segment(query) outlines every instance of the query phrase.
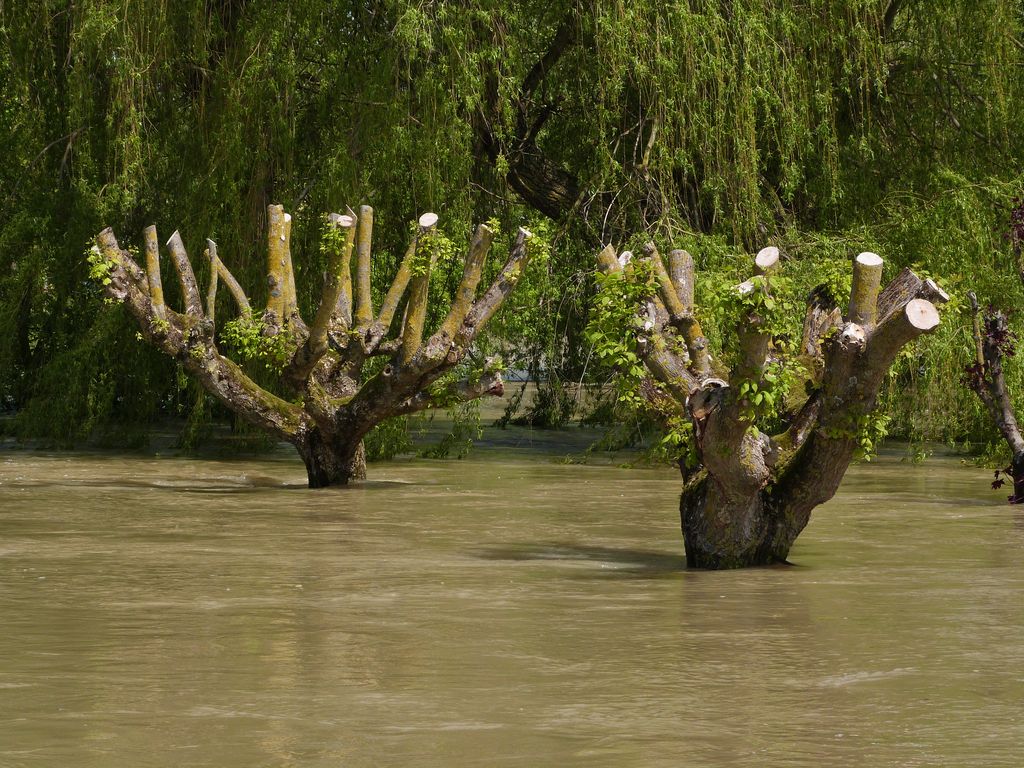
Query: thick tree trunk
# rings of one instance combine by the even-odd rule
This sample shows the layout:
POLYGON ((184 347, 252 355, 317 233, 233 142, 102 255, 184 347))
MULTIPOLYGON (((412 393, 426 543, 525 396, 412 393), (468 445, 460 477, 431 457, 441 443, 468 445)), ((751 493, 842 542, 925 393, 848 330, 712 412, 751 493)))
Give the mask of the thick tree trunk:
POLYGON ((760 493, 748 498, 730 498, 712 477, 705 475, 702 479, 686 487, 681 495, 680 508, 681 524, 688 567, 714 570, 763 565, 785 559, 789 546, 782 552, 774 551, 769 542, 770 525, 766 516, 764 500, 760 493))
POLYGON ((834 496, 853 457, 856 441, 850 438, 832 438, 814 433, 776 475, 774 483, 753 490, 745 486, 740 477, 732 476, 734 483, 728 486, 709 473, 703 473, 684 485, 680 503, 681 524, 688 565, 693 568, 725 569, 785 563, 796 540, 808 524, 813 510, 834 496))
POLYGON ((769 565, 786 562, 790 550, 810 516, 788 514, 786 501, 764 490, 751 496, 730 498, 713 477, 706 475, 683 489, 680 502, 680 518, 688 567, 715 570, 769 565))
POLYGON ((353 480, 361 480, 366 478, 366 462, 365 449, 361 441, 354 443, 338 440, 332 441, 326 440, 318 430, 314 430, 301 441, 296 443, 296 447, 307 469, 309 488, 321 488, 347 484, 353 480))

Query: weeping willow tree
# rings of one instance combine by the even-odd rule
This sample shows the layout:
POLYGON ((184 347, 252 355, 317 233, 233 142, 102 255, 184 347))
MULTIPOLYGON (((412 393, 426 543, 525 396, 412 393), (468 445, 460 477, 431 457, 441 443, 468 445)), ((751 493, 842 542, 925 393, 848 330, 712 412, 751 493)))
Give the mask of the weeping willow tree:
MULTIPOLYGON (((639 248, 646 240, 688 248, 704 274, 732 278, 741 268, 733 253, 772 241, 789 253, 795 275, 836 268, 854 245, 887 254, 887 268, 947 275, 954 310, 970 263, 981 299, 1000 288, 1000 259, 991 237, 994 208, 1021 186, 1016 160, 1022 155, 1021 8, 1015 0, 864 0, 466 3, 274 1, 44 0, 32 14, 0 2, 0 136, 8 149, 0 176, 0 375, 5 402, 21 410, 19 425, 27 433, 83 432, 113 417, 139 421, 194 411, 202 400, 165 358, 136 344, 125 315, 97 311, 103 295, 86 281, 85 244, 104 226, 138 232, 155 210, 158 228, 204 233, 232 247, 229 257, 240 283, 256 286, 262 269, 259 253, 267 204, 277 200, 297 216, 338 208, 347 196, 373 200, 384 234, 371 291, 380 302, 399 268, 404 217, 409 210, 443 210, 454 231, 494 218, 509 232, 521 224, 552 241, 551 259, 539 260, 481 343, 501 346, 551 388, 564 380, 601 380, 584 333, 594 295, 589 276, 595 245, 639 248)), ((954 398, 962 361, 948 355, 965 324, 945 323, 925 346, 923 364, 900 361, 882 398, 902 431, 961 438, 977 432, 982 410, 964 397, 957 420, 909 418, 907 391, 930 402, 954 398)), ((299 309, 311 316, 318 300, 315 278, 328 264, 310 227, 293 242, 299 309)), ((462 268, 453 262, 437 278, 425 325, 436 329, 462 268)))

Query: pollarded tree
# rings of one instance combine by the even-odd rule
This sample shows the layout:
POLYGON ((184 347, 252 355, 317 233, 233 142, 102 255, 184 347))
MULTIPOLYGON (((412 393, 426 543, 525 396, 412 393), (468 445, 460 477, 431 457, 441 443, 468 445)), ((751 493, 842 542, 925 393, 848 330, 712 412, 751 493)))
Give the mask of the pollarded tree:
POLYGON ((871 416, 882 381, 900 348, 940 324, 935 304, 949 298, 934 284, 905 269, 881 292, 882 259, 872 253, 862 253, 854 260, 851 296, 845 318, 824 284, 810 294, 799 347, 785 337, 784 315, 800 310, 780 292, 779 253, 775 247, 763 249, 755 259, 756 276, 725 292, 724 301, 738 321, 732 343, 724 345, 722 360, 712 356, 694 307, 694 262, 686 251, 671 251, 667 267, 653 244, 647 244, 640 259, 607 246, 598 256, 601 271, 598 316, 630 312, 633 338, 616 348, 598 326, 592 337, 638 383, 635 392, 661 417, 682 447, 678 461, 685 481, 679 506, 687 560, 690 567, 720 569, 784 562, 814 508, 832 497, 855 454, 870 438, 871 416))
POLYGON ((487 291, 477 298, 477 290, 494 233, 487 225, 478 225, 470 243, 461 280, 449 311, 434 334, 424 339, 431 267, 438 249, 432 246, 438 216, 424 213, 393 281, 376 313, 371 296, 372 207, 362 206, 359 213, 330 214, 324 239, 329 263, 316 315, 308 325, 299 314, 290 246, 291 218, 279 204, 268 206, 268 297, 265 312, 257 316, 244 290, 218 257, 216 242, 206 240, 211 278, 204 302, 181 238, 177 230, 166 243, 184 296, 184 313, 176 312, 164 303, 157 236, 153 225, 144 230, 145 270, 120 245, 109 227, 96 237, 92 274, 101 281, 108 297, 125 304, 146 340, 174 359, 221 403, 248 422, 294 445, 305 463, 310 487, 323 487, 365 477, 364 436, 383 419, 503 392, 498 366, 491 360, 464 379, 454 380, 454 369, 465 361, 475 338, 517 283, 527 263, 529 231, 519 229, 505 265, 487 291), (260 386, 219 349, 214 314, 218 281, 226 283, 240 314, 218 334, 242 355, 270 359, 279 378, 276 394, 260 386), (384 365, 367 365, 374 357, 388 358, 384 365), (402 317, 396 314, 407 294, 402 317))

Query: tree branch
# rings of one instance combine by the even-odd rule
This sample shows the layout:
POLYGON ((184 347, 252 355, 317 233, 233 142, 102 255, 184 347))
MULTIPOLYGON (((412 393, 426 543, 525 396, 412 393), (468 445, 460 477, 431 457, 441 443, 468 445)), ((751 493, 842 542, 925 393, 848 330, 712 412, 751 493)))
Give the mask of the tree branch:
POLYGON ((215 318, 216 296, 218 284, 219 262, 216 243, 211 239, 208 238, 205 254, 210 262, 210 272, 208 289, 206 297, 206 317, 210 324, 215 327, 215 318))
POLYGON ((354 325, 358 328, 365 328, 369 326, 373 318, 371 283, 371 250, 373 227, 373 208, 365 205, 360 207, 359 218, 356 275, 354 325))
POLYGON ((283 206, 278 204, 270 204, 267 209, 268 231, 267 235, 268 283, 268 296, 266 310, 268 325, 283 327, 286 321, 286 268, 287 236, 283 206))
POLYGON ((528 264, 529 256, 527 241, 533 235, 527 230, 520 227, 506 263, 501 272, 484 295, 474 302, 456 334, 454 340, 457 347, 465 349, 482 328, 491 318, 519 281, 528 264))
POLYGON ((479 224, 473 236, 466 258, 462 278, 447 316, 441 326, 440 333, 452 338, 465 319, 472 305, 488 253, 494 237, 493 231, 485 224, 479 224))
POLYGON ((333 247, 328 257, 328 265, 319 305, 306 341, 298 347, 288 367, 283 375, 295 388, 299 388, 329 348, 328 341, 330 327, 343 287, 343 271, 347 270, 355 240, 355 221, 353 217, 331 214, 328 218, 328 226, 333 229, 343 229, 345 233, 345 241, 338 247, 333 247))
POLYGON ((849 320, 867 329, 873 327, 877 318, 877 304, 880 287, 883 263, 881 258, 876 254, 869 252, 862 252, 853 261, 853 275, 848 315, 849 320))
POLYGON ((421 411, 433 407, 445 407, 456 403, 467 402, 488 395, 501 397, 504 393, 504 386, 500 372, 485 372, 479 378, 462 380, 451 384, 440 391, 423 390, 399 404, 396 409, 396 415, 405 415, 421 411))
POLYGON ((186 314, 198 318, 203 316, 200 295, 195 276, 190 263, 179 233, 176 229, 167 242, 179 278, 186 314))
POLYGON ((244 291, 241 286, 223 262, 218 256, 216 267, 219 277, 227 286, 238 308, 241 317, 246 320, 250 320, 252 315, 252 311, 250 303, 244 291))
POLYGON ((159 318, 155 313, 144 273, 127 252, 121 249, 111 229, 107 228, 97 236, 97 245, 110 266, 109 282, 104 289, 110 297, 124 304, 135 319, 140 332, 149 342, 176 360, 211 394, 246 421, 270 432, 281 439, 290 440, 302 429, 308 426, 307 418, 299 407, 277 397, 258 386, 233 362, 219 354, 210 336, 195 333, 196 318, 192 315, 182 315, 168 309, 164 318, 159 318))
POLYGON ((143 231, 146 260, 146 270, 149 293, 153 302, 154 311, 157 316, 162 318, 164 314, 164 299, 160 269, 159 250, 156 226, 150 225, 143 231))

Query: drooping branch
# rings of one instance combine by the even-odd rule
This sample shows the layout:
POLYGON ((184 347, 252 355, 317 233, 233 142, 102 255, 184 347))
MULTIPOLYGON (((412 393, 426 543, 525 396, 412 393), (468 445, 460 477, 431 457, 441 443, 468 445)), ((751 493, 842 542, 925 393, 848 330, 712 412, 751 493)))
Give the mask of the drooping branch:
POLYGON ((570 12, 564 16, 544 52, 524 77, 515 100, 516 108, 515 133, 510 139, 502 137, 499 130, 500 116, 497 109, 499 76, 496 62, 487 76, 487 97, 472 116, 480 146, 494 165, 501 157, 507 166, 506 181, 529 205, 554 220, 561 220, 580 203, 582 196, 580 181, 556 162, 545 155, 537 143, 536 136, 553 111, 549 105, 538 102, 536 97, 547 76, 557 65, 560 60, 579 40, 579 27, 575 14, 570 12))

